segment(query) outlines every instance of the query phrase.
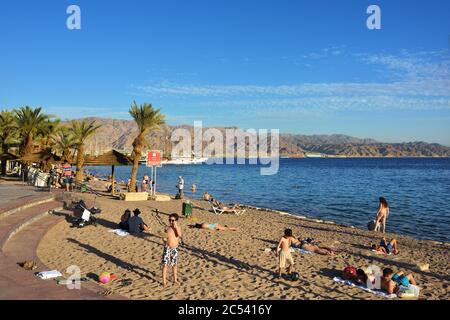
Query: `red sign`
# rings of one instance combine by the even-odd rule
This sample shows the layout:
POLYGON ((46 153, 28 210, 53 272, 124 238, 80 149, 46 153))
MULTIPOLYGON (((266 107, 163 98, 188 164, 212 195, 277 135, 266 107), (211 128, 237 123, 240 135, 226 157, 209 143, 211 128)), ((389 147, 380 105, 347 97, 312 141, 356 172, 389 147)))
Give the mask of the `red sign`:
POLYGON ((163 165, 161 164, 162 156, 161 151, 155 150, 149 150, 151 151, 147 151, 147 160, 146 164, 148 167, 155 166, 160 167, 163 165))

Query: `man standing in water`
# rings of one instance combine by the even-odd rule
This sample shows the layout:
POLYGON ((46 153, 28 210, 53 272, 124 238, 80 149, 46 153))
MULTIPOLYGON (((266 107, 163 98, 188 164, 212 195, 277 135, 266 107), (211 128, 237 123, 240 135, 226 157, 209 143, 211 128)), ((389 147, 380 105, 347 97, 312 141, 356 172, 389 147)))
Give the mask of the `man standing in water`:
POLYGON ((176 213, 169 214, 169 226, 167 229, 167 234, 164 240, 165 246, 161 263, 162 269, 163 287, 166 287, 167 269, 168 265, 172 266, 173 274, 173 284, 179 284, 177 276, 178 249, 179 242, 182 236, 182 232, 180 227, 177 222, 179 217, 176 213))
POLYGON ((178 193, 177 197, 178 199, 182 199, 183 197, 184 181, 181 175, 180 177, 179 175, 178 180, 178 186, 177 184, 178 189, 178 193))

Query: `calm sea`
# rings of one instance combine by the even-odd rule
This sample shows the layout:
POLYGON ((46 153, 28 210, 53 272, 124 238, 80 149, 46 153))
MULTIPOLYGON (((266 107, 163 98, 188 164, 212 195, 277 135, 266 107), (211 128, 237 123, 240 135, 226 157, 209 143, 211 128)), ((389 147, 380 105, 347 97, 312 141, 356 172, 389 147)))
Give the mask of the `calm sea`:
MULTIPOLYGON (((343 224, 362 228, 366 228, 367 222, 375 217, 379 196, 384 196, 390 204, 390 216, 387 223, 387 231, 402 234, 410 235, 417 238, 450 242, 450 158, 366 158, 360 159, 316 158, 304 159, 280 159, 280 168, 278 174, 270 176, 260 176, 260 165, 167 165, 157 170, 157 189, 162 192, 175 194, 178 175, 184 176, 186 195, 198 199, 207 191, 222 202, 241 203, 285 211, 310 217, 334 221, 343 224), (195 182, 198 191, 193 195, 190 187, 195 182)), ((131 167, 116 167, 117 180, 127 180, 131 172, 131 167)), ((110 174, 110 167, 91 167, 89 171, 105 174, 110 174)), ((150 173, 150 169, 141 165, 138 174, 138 178, 150 173)))

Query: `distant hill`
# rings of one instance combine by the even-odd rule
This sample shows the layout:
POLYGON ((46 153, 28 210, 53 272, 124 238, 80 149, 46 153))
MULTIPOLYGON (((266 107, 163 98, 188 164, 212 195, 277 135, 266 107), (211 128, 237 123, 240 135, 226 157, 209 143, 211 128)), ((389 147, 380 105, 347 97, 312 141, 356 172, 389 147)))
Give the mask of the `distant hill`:
MULTIPOLYGON (((316 153, 331 156, 362 157, 450 157, 450 148, 436 143, 415 142, 399 143, 387 143, 379 142, 373 139, 367 138, 362 139, 341 134, 321 135, 280 134, 280 155, 288 157, 303 157, 309 153, 316 153)), ((96 118, 85 118, 89 120, 94 120, 102 126, 101 130, 86 142, 86 151, 89 153, 100 153, 104 150, 109 150, 113 148, 127 152, 131 152, 132 148, 132 143, 137 133, 136 126, 132 120, 127 120, 96 118)), ((173 126, 163 125, 159 131, 152 132, 147 138, 150 143, 152 148, 163 150, 167 153, 170 153, 170 137, 173 130, 179 128, 183 128, 188 130, 193 134, 193 127, 185 125, 181 126, 173 126)), ((225 128, 218 128, 225 135, 225 128)), ((246 150, 248 150, 248 142, 246 142, 246 150)))

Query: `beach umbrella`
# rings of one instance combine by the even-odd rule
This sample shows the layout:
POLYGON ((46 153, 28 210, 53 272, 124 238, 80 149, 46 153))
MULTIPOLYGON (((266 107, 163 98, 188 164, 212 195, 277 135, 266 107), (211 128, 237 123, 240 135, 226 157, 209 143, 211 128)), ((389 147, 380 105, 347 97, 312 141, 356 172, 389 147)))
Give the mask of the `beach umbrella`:
POLYGON ((41 151, 32 153, 28 155, 19 158, 16 160, 23 162, 44 162, 48 164, 49 163, 59 163, 62 161, 60 157, 54 154, 48 150, 43 150, 41 151))
POLYGON ((132 159, 128 156, 116 150, 112 149, 112 150, 105 153, 101 155, 93 157, 87 157, 83 165, 92 166, 98 166, 111 165, 112 169, 111 173, 112 179, 112 195, 115 195, 115 166, 120 165, 132 165, 133 163, 132 159))

